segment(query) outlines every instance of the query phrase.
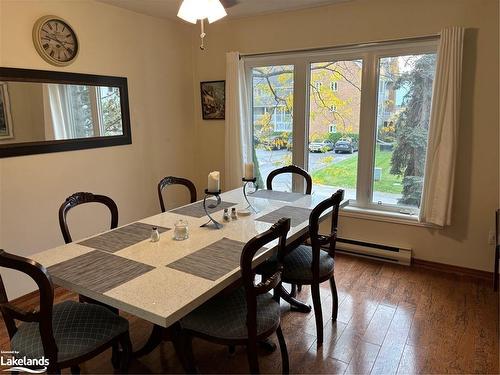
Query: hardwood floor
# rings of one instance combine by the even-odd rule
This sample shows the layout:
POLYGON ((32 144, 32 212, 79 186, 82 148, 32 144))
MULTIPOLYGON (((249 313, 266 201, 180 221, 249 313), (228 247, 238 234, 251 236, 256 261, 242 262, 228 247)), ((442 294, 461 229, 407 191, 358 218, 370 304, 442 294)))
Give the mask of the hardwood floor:
MULTIPOLYGON (((292 373, 410 374, 415 373, 499 373, 498 314, 498 295, 493 292, 491 283, 478 279, 435 271, 376 262, 345 256, 338 256, 336 262, 336 277, 339 294, 339 315, 336 324, 331 321, 331 298, 328 283, 322 285, 322 293, 325 338, 323 346, 317 350, 314 314, 290 312, 287 304, 283 302, 282 325, 290 356, 290 368, 292 373)), ((248 371, 245 348, 237 348, 235 355, 229 355, 226 347, 195 340, 194 349, 199 369, 204 373, 244 373, 248 371)), ((182 369, 170 343, 165 343, 150 354, 132 363, 130 373, 181 373, 182 369)), ((150 323, 123 314, 130 320, 132 341, 135 348, 144 343, 151 329, 150 323)), ((112 373, 109 351, 82 366, 82 373, 112 373)), ((280 373, 280 357, 278 352, 260 356, 261 373, 280 373)), ((8 337, 2 323, 0 334, 1 350, 9 348, 8 337)), ((57 301, 77 297, 59 288, 56 294, 57 301)), ((304 287, 298 298, 311 302, 308 288, 304 287)), ((36 304, 34 298, 23 305, 36 304)))

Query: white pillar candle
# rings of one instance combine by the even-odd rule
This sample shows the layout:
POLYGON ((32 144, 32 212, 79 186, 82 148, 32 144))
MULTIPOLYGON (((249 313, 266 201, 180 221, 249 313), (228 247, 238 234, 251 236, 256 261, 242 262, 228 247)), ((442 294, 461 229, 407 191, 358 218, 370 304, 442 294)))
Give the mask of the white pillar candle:
POLYGON ((244 178, 248 180, 250 180, 254 178, 254 164, 252 163, 245 163, 245 169, 244 178))
POLYGON ((218 171, 214 171, 210 173, 209 172, 208 179, 208 187, 207 185, 208 192, 214 193, 215 192, 219 192, 220 190, 220 172, 218 171))

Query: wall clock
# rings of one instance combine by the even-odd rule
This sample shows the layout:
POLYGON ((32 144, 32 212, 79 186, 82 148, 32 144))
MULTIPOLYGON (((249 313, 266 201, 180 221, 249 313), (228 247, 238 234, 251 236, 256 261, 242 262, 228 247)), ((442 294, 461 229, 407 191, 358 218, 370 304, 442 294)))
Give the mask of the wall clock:
POLYGON ((36 21, 33 28, 33 40, 35 48, 42 58, 49 63, 56 66, 65 66, 71 64, 75 59, 78 53, 79 47, 78 40, 76 34, 68 23, 59 17, 55 16, 45 16, 36 21))

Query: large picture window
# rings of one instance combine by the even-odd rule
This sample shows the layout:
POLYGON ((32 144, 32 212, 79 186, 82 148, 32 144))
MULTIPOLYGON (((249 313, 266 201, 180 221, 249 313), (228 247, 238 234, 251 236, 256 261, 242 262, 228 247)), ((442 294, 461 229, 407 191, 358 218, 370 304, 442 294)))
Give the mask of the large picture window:
MULTIPOLYGON (((378 44, 366 47, 283 54, 245 58, 245 64, 250 81, 254 153, 261 185, 271 170, 292 163, 307 169, 313 179, 314 191, 328 193, 343 188, 355 208, 417 215, 421 204, 429 129, 429 121, 436 62, 437 39, 400 44, 378 44)), ((303 191, 301 180, 293 181, 291 176, 282 176, 275 189, 303 191)))

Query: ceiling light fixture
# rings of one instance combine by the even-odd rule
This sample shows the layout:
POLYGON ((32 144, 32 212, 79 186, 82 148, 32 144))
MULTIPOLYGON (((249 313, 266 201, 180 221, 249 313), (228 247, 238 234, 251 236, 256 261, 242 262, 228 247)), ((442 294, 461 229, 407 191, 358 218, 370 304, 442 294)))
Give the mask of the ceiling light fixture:
POLYGON ((204 37, 207 35, 204 31, 204 20, 207 19, 210 24, 226 16, 227 14, 223 6, 219 0, 183 0, 178 12, 177 16, 185 21, 196 24, 199 19, 201 23, 201 35, 200 33, 201 42, 200 49, 204 51, 204 37))

